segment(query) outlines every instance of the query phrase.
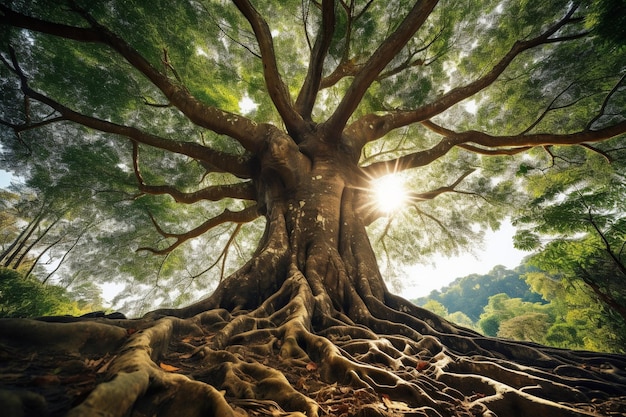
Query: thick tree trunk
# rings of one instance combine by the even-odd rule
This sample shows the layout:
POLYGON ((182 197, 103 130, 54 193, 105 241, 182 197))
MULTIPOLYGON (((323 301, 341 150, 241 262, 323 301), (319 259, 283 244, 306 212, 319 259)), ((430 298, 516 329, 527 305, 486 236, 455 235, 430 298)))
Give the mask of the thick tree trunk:
POLYGON ((186 308, 157 310, 138 320, 106 318, 64 319, 67 323, 24 320, 0 320, 2 389, 0 396, 6 415, 129 416, 237 416, 241 415, 424 416, 548 416, 621 415, 626 412, 626 360, 625 356, 561 350, 536 345, 485 337, 454 325, 388 292, 381 276, 365 230, 368 207, 363 205, 362 178, 351 168, 339 165, 332 157, 311 160, 278 139, 268 146, 269 152, 258 181, 265 205, 267 228, 254 257, 237 272, 223 281, 211 296, 186 308))

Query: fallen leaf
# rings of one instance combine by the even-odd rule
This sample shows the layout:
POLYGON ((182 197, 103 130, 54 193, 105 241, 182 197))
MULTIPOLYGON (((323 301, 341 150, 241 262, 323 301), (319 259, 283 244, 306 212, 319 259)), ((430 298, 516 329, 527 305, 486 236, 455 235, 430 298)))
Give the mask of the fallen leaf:
POLYGON ((419 361, 417 364, 416 369, 419 371, 421 371, 425 369, 429 366, 429 362, 425 361, 419 361))
POLYGON ((308 364, 307 362, 306 369, 309 371, 314 371, 318 369, 318 368, 317 364, 313 362, 309 362, 308 364))
POLYGON ((168 372, 174 372, 179 370, 181 369, 174 366, 161 362, 159 365, 161 369, 162 369, 168 372))
POLYGON ((386 394, 382 394, 381 397, 383 403, 388 410, 410 410, 410 408, 407 403, 396 401, 391 400, 389 396, 386 394))
POLYGON ((388 408, 390 408, 392 403, 389 396, 386 394, 381 394, 381 398, 384 405, 388 408))

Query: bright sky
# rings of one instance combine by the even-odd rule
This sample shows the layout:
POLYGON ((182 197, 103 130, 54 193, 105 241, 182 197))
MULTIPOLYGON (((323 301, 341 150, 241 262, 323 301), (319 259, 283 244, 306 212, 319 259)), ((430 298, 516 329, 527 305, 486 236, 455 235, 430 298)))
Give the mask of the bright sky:
POLYGON ((10 185, 11 175, 7 172, 3 170, 0 170, 0 188, 5 188, 9 186, 10 185))
POLYGON ((438 256, 432 259, 433 265, 416 265, 407 270, 407 277, 404 281, 404 287, 400 294, 407 299, 413 299, 428 295, 433 290, 442 288, 457 278, 473 274, 485 274, 499 264, 512 269, 520 265, 522 259, 531 253, 518 250, 513 247, 512 235, 516 232, 510 222, 504 222, 498 231, 486 233, 483 250, 478 251, 474 254, 465 254, 455 257, 438 256))

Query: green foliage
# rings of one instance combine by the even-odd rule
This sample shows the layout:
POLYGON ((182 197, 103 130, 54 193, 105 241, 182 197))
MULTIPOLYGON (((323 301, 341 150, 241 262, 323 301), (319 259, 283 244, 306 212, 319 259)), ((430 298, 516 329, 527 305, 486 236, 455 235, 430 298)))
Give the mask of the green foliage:
POLYGON ((589 349, 616 349, 626 336, 626 289, 626 214, 623 203, 626 199, 626 157, 624 150, 625 137, 618 137, 592 151, 582 148, 550 148, 547 161, 536 160, 534 168, 528 171, 526 187, 532 197, 528 204, 520 207, 516 221, 518 231, 515 242, 518 247, 537 250, 528 263, 546 272, 550 276, 528 274, 527 279, 531 286, 560 311, 554 329, 548 332, 550 343, 564 347, 583 347, 589 349), (597 325, 611 336, 603 337, 597 333, 597 325))
POLYGON ((537 342, 542 342, 545 331, 549 324, 551 310, 550 306, 543 303, 533 303, 525 301, 519 298, 512 298, 504 293, 489 296, 489 302, 484 308, 477 325, 486 334, 490 336, 496 336, 521 340, 529 340, 537 342))
MULTIPOLYGON (((15 134, 8 126, 49 119, 57 114, 36 100, 25 101, 16 74, 0 64, 2 165, 24 181, 11 192, 24 195, 0 212, 2 248, 6 248, 34 218, 33 213, 42 213, 41 228, 57 223, 28 257, 31 263, 41 251, 61 237, 47 251, 51 258, 65 260, 53 276, 61 281, 113 281, 126 287, 118 301, 130 305, 160 302, 163 306, 189 302, 204 293, 251 255, 264 226, 262 220, 239 229, 227 224, 183 245, 165 257, 154 257, 138 248, 164 249, 174 240, 156 232, 153 221, 166 233, 184 233, 226 209, 242 209, 243 201, 202 202, 182 207, 167 196, 140 194, 133 170, 131 142, 61 121, 15 134), (211 267, 222 264, 222 248, 234 237, 223 272, 211 267)), ((449 185, 470 170, 474 170, 455 190, 371 224, 369 231, 385 272, 400 282, 401 265, 422 261, 435 252, 453 254, 474 246, 486 229, 495 229, 512 208, 527 206, 519 191, 525 183, 532 197, 531 212, 519 215, 518 224, 537 225, 521 231, 516 242, 525 249, 538 248, 551 226, 570 236, 590 232, 588 221, 580 217, 582 205, 593 206, 594 219, 614 246, 623 235, 624 219, 615 215, 624 196, 611 189, 604 194, 586 188, 589 154, 584 149, 547 147, 516 156, 484 157, 457 147, 439 159, 406 172, 407 187, 418 194, 449 185), (562 197, 574 189, 582 196, 579 200, 562 197), (555 176, 545 170, 550 166, 562 167, 555 176)), ((257 123, 283 124, 269 96, 258 44, 248 22, 232 3, 217 1, 76 1, 95 21, 119 36, 176 86, 181 86, 203 104, 238 113, 241 98, 249 97, 257 107, 247 115, 257 123)), ((623 119, 626 104, 622 87, 607 101, 607 95, 623 76, 626 49, 588 36, 564 42, 552 42, 519 55, 495 82, 431 119, 453 130, 481 130, 495 135, 552 132, 560 134, 603 127, 623 119), (470 101, 478 106, 475 113, 464 106, 470 101)), ((565 15, 572 3, 565 0, 542 2, 506 0, 467 2, 441 0, 424 25, 387 66, 365 94, 353 117, 418 108, 482 77, 518 41, 530 39, 565 15)), ((184 117, 147 78, 112 49, 95 42, 79 42, 3 25, 0 36, 3 60, 10 62, 9 44, 32 88, 85 115, 121 124, 176 142, 191 141, 230 155, 249 156, 235 140, 203 129, 184 117)), ((337 4, 337 25, 322 75, 327 76, 347 59, 357 67, 365 64, 380 43, 396 29, 415 0, 355 2, 353 9, 337 4)), ((258 0, 254 6, 268 20, 280 75, 294 100, 305 77, 310 49, 320 18, 317 2, 258 0)), ((141 145, 138 160, 145 182, 152 185, 169 185, 190 193, 213 185, 239 182, 230 174, 211 172, 193 159, 141 145)), ((367 145, 362 153, 361 166, 428 150, 442 139, 419 123, 393 131, 367 145)), ((593 0, 582 5, 572 22, 553 36, 575 35, 584 28, 580 20, 602 37, 622 38, 615 28, 623 26, 620 0, 593 0)), ((66 2, 14 1, 10 6, 29 16, 84 28, 92 25, 66 2)), ((342 99, 353 77, 349 76, 320 92, 313 113, 314 122, 322 122, 342 99)), ((473 290, 463 289, 462 298, 474 296, 486 305, 486 293, 503 292, 496 282, 473 290)), ((595 157, 592 179, 608 178, 613 174, 595 157)), ((600 154, 624 147, 616 141, 600 148, 600 154)), ((578 256, 597 256, 578 247, 565 250, 578 256)), ((462 311, 475 322, 482 310, 462 311)), ((453 314, 463 310, 442 302, 453 314)), ((562 253, 555 247, 552 258, 562 253)))
POLYGON ((101 307, 93 302, 95 294, 82 294, 87 296, 90 301, 82 300, 76 302, 64 288, 52 285, 45 285, 33 278, 25 278, 17 271, 0 266, 0 317, 34 317, 54 315, 80 315, 101 307))
POLYGON ((597 296, 585 284, 578 280, 573 281, 563 276, 556 276, 541 272, 527 274, 527 280, 535 292, 540 292, 547 301, 553 318, 547 331, 544 343, 555 346, 572 349, 585 349, 590 350, 624 352, 624 343, 626 339, 626 325, 621 317, 598 300, 597 296))
POLYGON ((447 311, 455 313, 460 312, 469 317, 472 322, 478 321, 484 308, 488 303, 490 297, 499 293, 504 293, 513 298, 517 298, 532 303, 540 302, 541 298, 538 294, 531 291, 523 276, 529 269, 525 266, 521 266, 512 271, 502 266, 497 266, 485 275, 472 274, 455 280, 440 290, 434 290, 427 296, 413 301, 426 308, 428 303, 435 301, 441 304, 447 311))
POLYGON ((626 3, 622 0, 593 0, 589 2, 588 11, 586 17, 586 22, 587 26, 598 33, 601 37, 614 44, 622 46, 626 45, 626 3))
POLYGON ((482 276, 472 275, 458 279, 440 291, 433 291, 429 296, 413 301, 455 323, 480 332, 488 336, 530 341, 560 348, 616 352, 623 352, 626 340, 626 327, 622 319, 611 309, 598 302, 597 296, 579 281, 572 281, 562 276, 551 275, 532 266, 531 262, 527 261, 513 271, 498 266, 488 274, 482 276), (477 311, 480 316, 474 319, 463 311, 477 311))

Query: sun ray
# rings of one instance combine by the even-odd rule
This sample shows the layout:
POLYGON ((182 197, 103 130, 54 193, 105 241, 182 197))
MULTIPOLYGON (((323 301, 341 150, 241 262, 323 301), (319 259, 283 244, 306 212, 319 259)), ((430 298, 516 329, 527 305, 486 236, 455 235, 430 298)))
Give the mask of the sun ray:
POLYGON ((373 181, 373 187, 377 208, 385 213, 390 214, 398 210, 405 204, 408 199, 408 195, 401 177, 395 174, 388 174, 373 181))

